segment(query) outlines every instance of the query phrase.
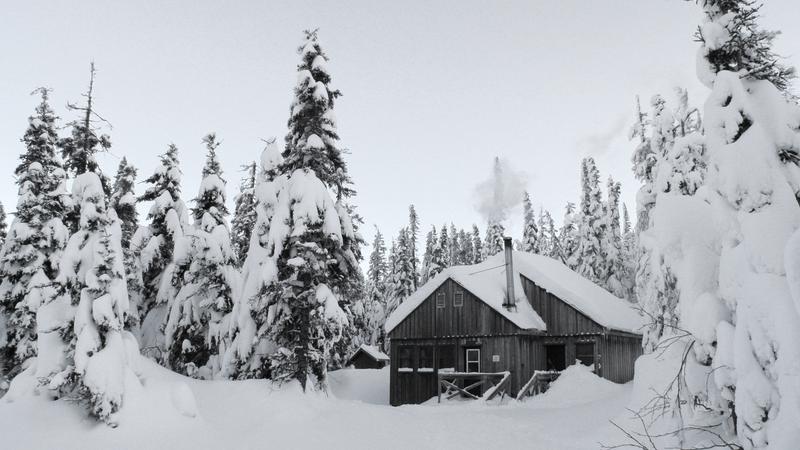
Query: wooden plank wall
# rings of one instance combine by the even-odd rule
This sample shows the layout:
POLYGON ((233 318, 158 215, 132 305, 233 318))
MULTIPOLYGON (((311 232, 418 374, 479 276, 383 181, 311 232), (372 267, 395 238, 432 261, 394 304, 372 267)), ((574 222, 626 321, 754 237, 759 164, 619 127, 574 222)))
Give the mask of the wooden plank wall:
POLYGON ((642 354, 641 341, 641 337, 635 336, 628 336, 613 334, 607 334, 600 342, 600 349, 602 356, 602 376, 607 379, 616 383, 625 383, 633 379, 634 373, 635 360, 642 354))
POLYGON ((534 310, 538 313, 547 325, 547 333, 551 335, 561 335, 585 333, 601 333, 603 328, 591 319, 554 295, 540 287, 522 275, 523 289, 534 310))
POLYGON ((447 280, 397 326, 389 334, 390 339, 415 338, 425 338, 453 336, 512 334, 517 333, 521 330, 511 322, 471 293, 452 280, 447 280), (458 290, 464 291, 464 304, 459 307, 453 306, 454 293, 458 290), (436 295, 440 292, 445 292, 445 308, 436 308, 436 295))

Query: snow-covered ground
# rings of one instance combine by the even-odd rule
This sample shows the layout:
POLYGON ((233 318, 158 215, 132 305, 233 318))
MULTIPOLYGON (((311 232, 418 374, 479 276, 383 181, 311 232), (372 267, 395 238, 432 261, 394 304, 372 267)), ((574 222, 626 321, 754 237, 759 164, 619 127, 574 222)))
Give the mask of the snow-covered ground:
POLYGON ((276 390, 266 381, 196 381, 177 375, 147 361, 143 369, 143 389, 134 394, 119 418, 119 425, 115 430, 86 417, 83 409, 63 401, 52 402, 43 398, 20 394, 24 389, 19 379, 11 392, 0 401, 0 434, 8 448, 43 449, 262 449, 266 448, 431 449, 593 449, 605 444, 620 444, 623 439, 608 421, 624 414, 631 392, 631 385, 616 385, 596 377, 583 368, 571 367, 548 393, 521 403, 511 401, 501 405, 463 402, 388 407, 388 370, 341 370, 331 374, 331 396, 301 394, 295 385, 276 390))

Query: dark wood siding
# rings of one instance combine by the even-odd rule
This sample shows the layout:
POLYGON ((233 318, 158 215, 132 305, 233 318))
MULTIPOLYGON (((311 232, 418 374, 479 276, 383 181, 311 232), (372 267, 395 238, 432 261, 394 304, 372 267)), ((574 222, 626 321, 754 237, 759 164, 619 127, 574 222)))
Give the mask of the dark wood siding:
POLYGON ((643 353, 641 348, 642 338, 638 336, 610 333, 605 336, 601 341, 600 349, 601 367, 600 373, 604 378, 617 383, 625 383, 632 380, 634 375, 634 368, 636 359, 643 353))
POLYGON ((551 293, 540 287, 530 280, 523 276, 521 277, 524 291, 531 305, 547 325, 547 334, 552 335, 585 334, 601 333, 604 328, 591 319, 551 293))
POLYGON ((447 280, 400 323, 390 333, 389 337, 393 339, 414 338, 426 338, 456 336, 476 336, 485 335, 512 334, 520 332, 519 328, 492 308, 457 283, 452 280, 447 280), (457 290, 463 291, 463 306, 454 306, 454 296, 457 290), (445 307, 436 309, 436 295, 443 292, 445 299, 445 307))

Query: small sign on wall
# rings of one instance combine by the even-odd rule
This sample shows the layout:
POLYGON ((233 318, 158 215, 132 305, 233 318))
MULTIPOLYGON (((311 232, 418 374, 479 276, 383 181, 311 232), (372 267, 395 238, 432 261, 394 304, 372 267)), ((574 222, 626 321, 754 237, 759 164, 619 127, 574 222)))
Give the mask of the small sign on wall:
POLYGON ((492 362, 496 362, 495 363, 500 361, 500 355, 492 355, 492 362))

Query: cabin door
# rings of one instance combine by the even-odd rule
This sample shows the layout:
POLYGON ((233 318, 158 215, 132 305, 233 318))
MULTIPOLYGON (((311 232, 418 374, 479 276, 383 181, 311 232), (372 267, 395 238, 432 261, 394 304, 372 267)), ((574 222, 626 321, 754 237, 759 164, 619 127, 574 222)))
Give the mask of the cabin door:
POLYGON ((546 353, 546 370, 551 371, 563 371, 566 367, 566 346, 562 344, 545 345, 546 353))
MULTIPOLYGON (((465 372, 472 373, 477 373, 481 372, 481 349, 478 347, 466 347, 464 351, 465 372)), ((467 391, 474 395, 478 396, 482 396, 482 390, 480 385, 479 385, 467 390, 467 391)), ((479 377, 474 378, 464 378, 464 388, 480 381, 479 377)))

